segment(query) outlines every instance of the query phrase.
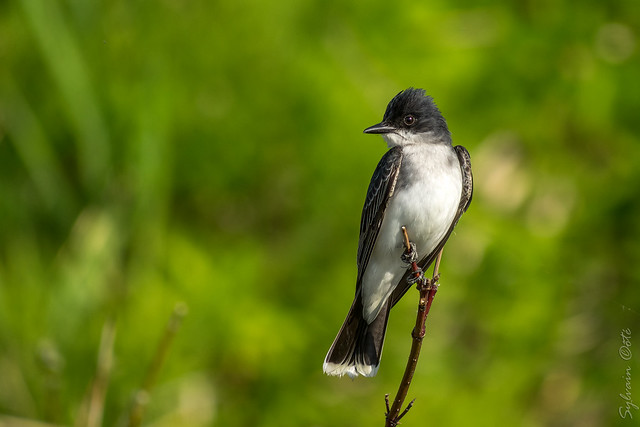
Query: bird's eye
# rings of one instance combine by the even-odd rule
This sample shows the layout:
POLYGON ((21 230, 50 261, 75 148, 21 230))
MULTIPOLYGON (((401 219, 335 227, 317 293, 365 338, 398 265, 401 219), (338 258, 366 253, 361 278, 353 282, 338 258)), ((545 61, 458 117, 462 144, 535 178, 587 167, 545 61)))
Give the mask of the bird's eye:
POLYGON ((412 115, 408 115, 404 117, 404 121, 403 119, 405 125, 410 126, 414 124, 415 122, 415 117, 412 115))

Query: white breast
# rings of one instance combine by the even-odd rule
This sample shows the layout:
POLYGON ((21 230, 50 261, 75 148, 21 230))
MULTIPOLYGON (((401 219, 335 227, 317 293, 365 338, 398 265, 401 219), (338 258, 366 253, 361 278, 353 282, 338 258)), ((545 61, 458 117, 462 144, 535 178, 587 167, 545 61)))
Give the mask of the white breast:
POLYGON ((406 226, 411 240, 416 243, 419 259, 432 252, 445 235, 454 219, 460 200, 462 188, 462 178, 458 158, 450 145, 424 143, 403 146, 403 163, 396 189, 388 205, 375 246, 363 277, 362 287, 363 313, 365 319, 369 324, 375 319, 382 306, 401 279, 407 267, 401 261, 401 255, 404 249, 401 227, 406 226), (403 181, 409 184, 403 187, 403 181))

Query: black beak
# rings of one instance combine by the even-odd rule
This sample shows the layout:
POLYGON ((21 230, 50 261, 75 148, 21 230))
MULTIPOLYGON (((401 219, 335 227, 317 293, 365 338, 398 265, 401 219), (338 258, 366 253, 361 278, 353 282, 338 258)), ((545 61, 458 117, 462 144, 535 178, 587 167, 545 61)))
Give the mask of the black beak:
POLYGON ((388 125, 384 122, 381 122, 381 123, 371 126, 365 129, 363 132, 369 134, 384 134, 394 132, 396 129, 393 127, 388 125))

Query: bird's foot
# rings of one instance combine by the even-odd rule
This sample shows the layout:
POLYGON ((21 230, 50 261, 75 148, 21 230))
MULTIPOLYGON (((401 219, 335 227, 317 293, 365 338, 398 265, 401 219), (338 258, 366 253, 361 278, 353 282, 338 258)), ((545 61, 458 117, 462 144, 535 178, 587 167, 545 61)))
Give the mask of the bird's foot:
POLYGON ((425 279, 424 272, 421 268, 417 267, 414 271, 413 270, 407 279, 407 282, 411 285, 418 283, 418 285, 423 284, 425 279))
POLYGON ((411 264, 418 261, 418 254, 417 252, 415 243, 411 242, 410 243, 410 248, 408 251, 406 248, 401 257, 402 262, 406 263, 407 264, 411 264))

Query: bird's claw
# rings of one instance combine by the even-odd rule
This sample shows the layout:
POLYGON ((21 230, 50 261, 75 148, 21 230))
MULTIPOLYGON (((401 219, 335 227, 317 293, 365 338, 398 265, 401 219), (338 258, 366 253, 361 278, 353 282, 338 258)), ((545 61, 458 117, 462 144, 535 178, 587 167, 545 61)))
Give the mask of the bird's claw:
POLYGON ((415 243, 411 242, 410 243, 410 248, 408 251, 406 248, 401 257, 401 259, 404 263, 409 264, 413 263, 418 261, 418 256, 415 243))
POLYGON ((408 278, 407 279, 408 284, 412 285, 418 283, 423 283, 424 281, 424 274, 423 270, 418 267, 417 270, 412 271, 408 278))

